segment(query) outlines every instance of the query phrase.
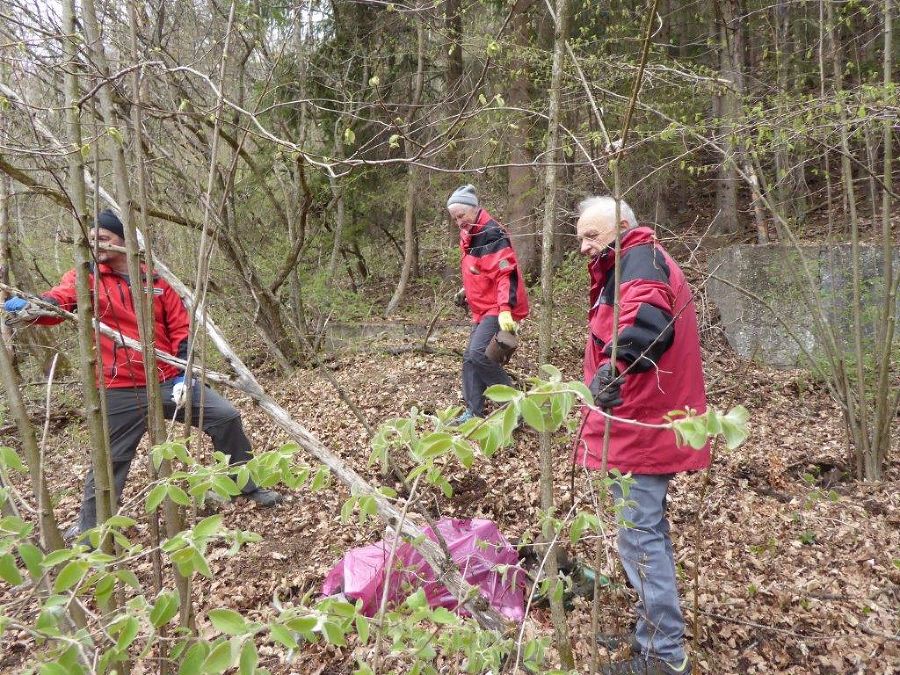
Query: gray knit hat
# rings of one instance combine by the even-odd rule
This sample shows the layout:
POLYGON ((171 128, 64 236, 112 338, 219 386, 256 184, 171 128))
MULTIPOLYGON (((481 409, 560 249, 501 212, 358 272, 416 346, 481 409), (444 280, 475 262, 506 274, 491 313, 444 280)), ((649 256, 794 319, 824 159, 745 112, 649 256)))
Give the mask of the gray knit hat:
POLYGON ((476 207, 479 206, 479 202, 475 188, 472 184, 467 184, 456 189, 447 200, 447 208, 454 204, 459 204, 476 207))

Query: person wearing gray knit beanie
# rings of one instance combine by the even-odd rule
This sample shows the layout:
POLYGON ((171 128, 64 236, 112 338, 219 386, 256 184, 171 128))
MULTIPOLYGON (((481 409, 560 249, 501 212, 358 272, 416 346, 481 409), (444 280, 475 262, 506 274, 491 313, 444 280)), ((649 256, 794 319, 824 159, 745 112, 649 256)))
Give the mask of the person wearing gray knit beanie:
POLYGON ((484 416, 484 391, 493 384, 513 385, 503 366, 487 357, 487 346, 500 330, 512 333, 517 331, 517 323, 528 315, 528 297, 508 232, 481 206, 474 185, 466 184, 456 189, 447 200, 447 207, 450 217, 460 229, 461 271, 463 287, 455 297, 457 304, 467 307, 471 315, 472 327, 467 348, 464 354, 462 373, 462 391, 466 406, 465 412, 454 420, 454 424, 463 424, 471 418, 484 416))
POLYGON ((466 184, 456 189, 447 200, 447 208, 455 204, 459 204, 474 207, 479 207, 479 200, 474 186, 470 184, 466 184))

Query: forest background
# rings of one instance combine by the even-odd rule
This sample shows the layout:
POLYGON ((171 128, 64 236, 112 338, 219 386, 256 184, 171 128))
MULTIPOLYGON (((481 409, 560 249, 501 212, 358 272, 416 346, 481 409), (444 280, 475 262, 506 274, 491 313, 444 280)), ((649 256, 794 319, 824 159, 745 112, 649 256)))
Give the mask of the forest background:
MULTIPOLYGON (((134 261, 138 227, 151 254, 185 281, 195 300, 193 363, 211 372, 235 370, 238 402, 262 460, 252 471, 296 489, 274 517, 236 501, 205 517, 202 493, 225 475, 199 437, 182 446, 182 430, 157 419, 151 440, 156 461, 134 470, 124 507, 96 552, 60 547, 57 524, 74 516, 82 475, 103 445, 103 429, 90 394, 91 316, 80 312, 80 328, 3 330, 14 359, 4 371, 3 482, 3 667, 65 673, 127 667, 137 670, 324 672, 592 667, 599 657, 590 633, 599 621, 623 630, 629 602, 608 557, 613 513, 596 499, 574 506, 576 495, 592 494, 587 476, 570 479, 567 463, 572 410, 584 336, 586 273, 573 239, 576 203, 592 193, 623 196, 684 266, 697 292, 711 402, 718 409, 749 408, 751 433, 743 447, 720 451, 713 471, 680 481, 671 505, 695 658, 702 672, 891 672, 898 659, 898 553, 896 296, 896 62, 892 1, 749 0, 617 2, 444 0, 440 2, 40 2, 0 0, 0 274, 4 292, 42 292, 73 264, 92 258, 84 235, 97 210, 115 204, 125 216, 134 261), (491 518, 516 542, 557 535, 584 562, 609 573, 594 605, 576 596, 565 609, 551 587, 518 635, 491 633, 489 616, 461 622, 413 604, 382 613, 371 627, 351 606, 318 604, 313 592, 348 547, 386 537, 383 521, 408 512, 491 518), (449 302, 458 285, 458 234, 445 215, 446 195, 471 181, 487 209, 508 227, 536 306, 513 367, 518 387, 534 393, 506 404, 532 428, 516 434, 501 418, 494 438, 472 437, 478 465, 455 439, 439 452, 427 417, 459 403, 458 373, 466 320, 449 302), (707 293, 709 252, 736 244, 845 244, 883 252, 876 289, 855 277, 853 335, 841 335, 814 292, 800 295, 814 317, 823 353, 803 369, 778 370, 734 356, 707 293), (862 335, 862 314, 874 319, 876 335, 862 335), (385 428, 410 435, 392 446, 385 428), (304 427, 278 422, 279 409, 304 427), (206 339, 207 317, 220 326, 206 339)), ((796 307, 773 307, 788 323, 796 307)))

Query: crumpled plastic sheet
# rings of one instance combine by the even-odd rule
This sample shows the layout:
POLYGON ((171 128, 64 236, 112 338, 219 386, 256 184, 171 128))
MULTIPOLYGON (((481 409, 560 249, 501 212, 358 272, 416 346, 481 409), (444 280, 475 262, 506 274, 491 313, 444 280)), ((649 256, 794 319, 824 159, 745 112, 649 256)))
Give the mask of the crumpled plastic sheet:
MULTIPOLYGON (((446 542, 452 557, 467 583, 479 587, 494 609, 511 620, 521 622, 524 617, 525 572, 519 566, 518 554, 492 521, 481 519, 463 520, 446 518, 437 521, 436 526, 446 542)), ((380 605, 384 587, 385 571, 391 548, 391 541, 381 541, 374 544, 351 550, 328 574, 323 585, 323 594, 329 596, 341 593, 350 601, 363 600, 362 612, 367 616, 374 616, 380 605)), ((458 600, 435 577, 433 570, 411 544, 402 541, 397 547, 389 580, 388 607, 397 604, 422 587, 430 606, 458 610, 458 600)), ((430 527, 423 532, 430 539, 437 541, 430 527)), ((464 609, 459 608, 459 614, 467 614, 464 609)))

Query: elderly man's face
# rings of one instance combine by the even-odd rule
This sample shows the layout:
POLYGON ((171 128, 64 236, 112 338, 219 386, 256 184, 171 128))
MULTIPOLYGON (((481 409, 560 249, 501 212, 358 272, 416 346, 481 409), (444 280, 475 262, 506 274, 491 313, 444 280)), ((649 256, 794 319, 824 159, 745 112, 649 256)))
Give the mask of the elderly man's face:
POLYGON ((448 208, 451 217, 460 229, 467 227, 475 223, 479 209, 480 208, 461 204, 451 204, 448 208))
MULTIPOLYGON (((599 255, 611 244, 615 241, 616 233, 614 219, 608 217, 603 213, 589 210, 579 218, 576 228, 577 236, 580 242, 580 251, 582 255, 593 257, 599 255)), ((623 230, 628 224, 623 219, 622 224, 623 230)))
MULTIPOLYGON (((124 239, 106 229, 100 228, 92 228, 89 233, 89 236, 92 246, 95 241, 102 245, 111 245, 125 247, 124 239)), ((126 255, 121 252, 102 249, 98 249, 97 262, 106 264, 113 265, 125 259, 126 255)))

